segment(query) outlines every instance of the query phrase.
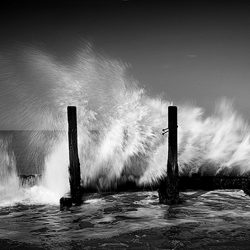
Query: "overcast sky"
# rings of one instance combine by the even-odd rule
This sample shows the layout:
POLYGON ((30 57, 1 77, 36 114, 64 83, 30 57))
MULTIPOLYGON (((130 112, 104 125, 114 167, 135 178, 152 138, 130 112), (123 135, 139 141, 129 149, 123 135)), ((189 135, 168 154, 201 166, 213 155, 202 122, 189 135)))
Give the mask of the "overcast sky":
POLYGON ((40 6, 33 6, 31 2, 25 5, 19 5, 14 2, 5 8, 1 8, 0 26, 1 32, 0 49, 4 51, 16 46, 39 46, 51 52, 63 61, 86 42, 90 43, 97 52, 112 58, 118 59, 131 65, 131 74, 140 81, 150 95, 166 94, 168 99, 179 102, 184 102, 188 101, 211 110, 215 101, 223 97, 233 98, 237 109, 249 120, 250 114, 250 4, 246 1, 217 1, 218 3, 207 3, 203 1, 188 1, 184 4, 179 1, 171 4, 154 1, 118 1, 90 1, 84 4, 66 4, 59 1, 53 5, 41 1, 40 6))

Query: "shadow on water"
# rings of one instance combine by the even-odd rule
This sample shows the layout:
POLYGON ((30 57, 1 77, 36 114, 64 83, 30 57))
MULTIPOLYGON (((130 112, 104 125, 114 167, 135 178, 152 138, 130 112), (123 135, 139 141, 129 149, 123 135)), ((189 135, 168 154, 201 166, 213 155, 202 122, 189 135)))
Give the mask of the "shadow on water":
POLYGON ((250 198, 244 195, 244 191, 236 190, 221 190, 206 192, 202 191, 188 192, 181 193, 181 204, 169 207, 158 203, 158 196, 156 192, 145 192, 110 194, 102 196, 98 194, 88 195, 83 205, 63 211, 59 211, 59 206, 45 205, 29 205, 17 204, 11 207, 0 207, 0 243, 1 249, 8 248, 32 249, 61 247, 65 249, 93 248, 110 249, 176 249, 197 248, 222 247, 229 244, 229 249, 238 249, 232 247, 237 245, 244 249, 243 241, 250 242, 250 198))

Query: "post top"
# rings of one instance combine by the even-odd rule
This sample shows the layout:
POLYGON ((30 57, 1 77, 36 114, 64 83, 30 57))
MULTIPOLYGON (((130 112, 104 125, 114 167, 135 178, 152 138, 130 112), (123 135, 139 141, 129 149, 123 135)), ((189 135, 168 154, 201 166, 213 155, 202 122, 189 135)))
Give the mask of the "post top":
POLYGON ((76 106, 67 106, 67 110, 71 110, 76 109, 76 106))
POLYGON ((168 106, 169 111, 170 109, 173 110, 177 110, 177 106, 173 106, 175 105, 171 106, 168 106))

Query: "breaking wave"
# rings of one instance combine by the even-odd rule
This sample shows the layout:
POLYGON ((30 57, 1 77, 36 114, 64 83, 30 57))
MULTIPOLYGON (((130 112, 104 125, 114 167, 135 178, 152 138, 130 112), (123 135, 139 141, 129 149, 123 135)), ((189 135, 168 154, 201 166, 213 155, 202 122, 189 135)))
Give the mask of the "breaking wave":
MULTIPOLYGON (((54 57, 35 49, 28 49, 14 53, 3 53, 0 58, 0 130, 5 131, 0 138, 0 181, 1 185, 0 194, 7 193, 3 189, 9 186, 21 190, 17 175, 23 171, 38 172, 42 175, 37 188, 44 188, 53 194, 56 200, 69 189, 68 178, 67 123, 66 112, 68 104, 77 106, 78 120, 78 145, 83 185, 96 185, 100 188, 106 188, 119 181, 133 180, 139 185, 149 185, 156 182, 165 174, 168 148, 168 137, 161 134, 161 130, 167 126, 168 106, 172 104, 170 100, 150 97, 140 85, 127 72, 128 66, 116 60, 109 59, 96 54, 88 48, 78 53, 70 60, 63 63, 54 57), (17 141, 21 141, 21 146, 16 147, 17 141), (19 162, 25 158, 24 164, 19 162), (23 133, 21 138, 18 132, 23 133)), ((215 107, 214 115, 206 117, 203 108, 175 103, 178 107, 178 140, 179 154, 178 158, 180 174, 187 175, 199 172, 203 174, 241 175, 248 174, 250 167, 250 136, 249 127, 245 120, 234 109, 230 100, 222 99, 215 107)))

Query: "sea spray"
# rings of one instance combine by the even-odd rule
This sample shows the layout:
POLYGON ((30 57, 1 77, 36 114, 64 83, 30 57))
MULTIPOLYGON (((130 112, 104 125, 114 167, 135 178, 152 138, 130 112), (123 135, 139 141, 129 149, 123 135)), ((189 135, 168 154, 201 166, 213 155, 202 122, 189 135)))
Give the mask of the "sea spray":
MULTIPOLYGON (((135 80, 127 74, 127 66, 118 61, 105 58, 96 54, 92 51, 84 50, 71 60, 66 63, 60 62, 54 57, 35 49, 28 49, 11 56, 2 56, 0 71, 1 86, 0 111, 0 128, 14 130, 28 130, 37 132, 36 136, 27 134, 29 140, 22 146, 27 148, 25 157, 27 162, 38 155, 44 155, 42 179, 38 186, 54 194, 54 200, 68 190, 68 169, 67 124, 66 110, 68 105, 77 105, 78 121, 78 145, 83 186, 94 185, 101 189, 109 187, 120 181, 133 180, 139 185, 147 185, 155 183, 165 174, 168 148, 168 137, 161 134, 162 129, 167 127, 167 108, 171 103, 165 100, 148 96, 135 80), (50 136, 37 136, 45 131, 50 131, 50 136), (38 148, 41 153, 37 154, 38 148)), ((229 100, 223 100, 216 105, 214 115, 205 117, 203 108, 185 105, 178 105, 178 141, 180 174, 187 175, 198 172, 205 174, 232 174, 237 175, 249 173, 250 151, 250 135, 248 125, 241 116, 235 112, 229 100)), ((17 167, 18 172, 22 171, 21 167, 17 167)))
POLYGON ((51 191, 51 189, 46 188, 46 186, 39 185, 32 186, 30 180, 22 181, 18 176, 16 166, 16 160, 15 155, 12 149, 12 145, 13 137, 11 131, 1 131, 0 144, 0 206, 8 206, 20 203, 28 203, 26 204, 35 203, 39 204, 44 203, 50 203, 55 204, 56 200, 56 193, 51 191))
POLYGON ((69 163, 68 150, 68 145, 66 140, 59 142, 58 143, 52 151, 46 158, 45 163, 45 167, 43 176, 40 185, 53 192, 56 201, 57 200, 58 201, 64 194, 68 192, 69 188, 69 180, 68 167, 69 163))
POLYGON ((9 144, 11 143, 12 137, 7 133, 2 132, 1 134, 0 141, 0 195, 1 203, 4 203, 9 200, 14 198, 16 194, 16 193, 19 189, 19 180, 17 176, 16 169, 16 164, 15 157, 12 150, 10 149, 9 144))

